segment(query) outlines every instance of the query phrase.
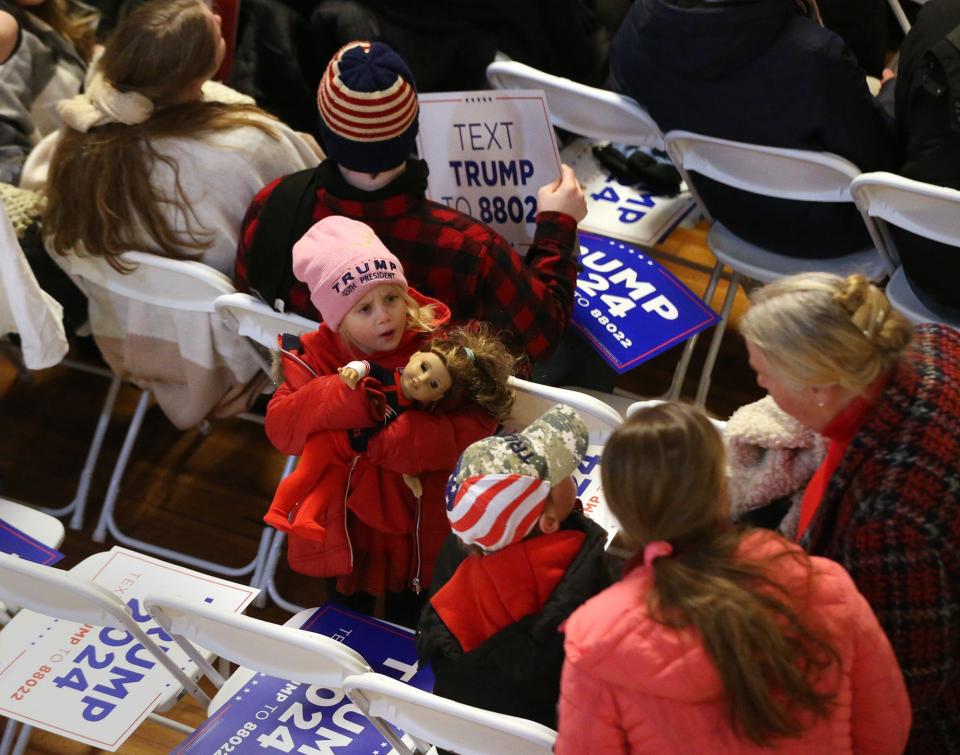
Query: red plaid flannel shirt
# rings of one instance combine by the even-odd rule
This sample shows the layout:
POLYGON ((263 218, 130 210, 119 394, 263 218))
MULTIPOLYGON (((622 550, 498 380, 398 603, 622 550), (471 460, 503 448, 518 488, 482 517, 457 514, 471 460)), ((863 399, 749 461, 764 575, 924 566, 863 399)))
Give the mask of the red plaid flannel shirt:
MULTIPOLYGON (((490 322, 516 351, 526 354, 533 362, 544 358, 554 350, 570 318, 577 271, 577 240, 575 219, 560 212, 539 213, 534 241, 524 259, 494 230, 461 212, 426 199, 415 178, 405 187, 403 174, 390 186, 398 186, 398 193, 371 200, 345 199, 333 194, 329 185, 319 188, 313 215, 314 222, 331 215, 343 215, 367 223, 401 262, 410 286, 449 305, 456 321, 475 319, 490 322)), ((266 200, 281 178, 258 192, 245 216, 236 260, 235 283, 239 291, 248 291, 247 252, 257 231, 257 219, 266 200)), ((308 288, 298 281, 289 294, 290 311, 315 319, 321 319, 309 298, 308 288)))

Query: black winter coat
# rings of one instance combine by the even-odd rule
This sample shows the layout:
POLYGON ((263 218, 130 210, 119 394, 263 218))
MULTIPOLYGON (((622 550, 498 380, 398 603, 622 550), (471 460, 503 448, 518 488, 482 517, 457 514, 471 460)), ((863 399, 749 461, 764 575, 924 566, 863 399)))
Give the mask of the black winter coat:
MULTIPOLYGON (((960 49, 947 41, 944 37, 960 25, 960 0, 932 0, 923 6, 901 48, 895 94, 897 131, 907 157, 899 173, 905 177, 960 190, 960 49)), ((891 227, 908 281, 918 296, 946 316, 960 317, 960 295, 956 286, 960 275, 960 250, 891 227)))
MULTIPOLYGON (((484 709, 529 719, 556 729, 561 670, 564 661, 563 636, 558 627, 576 608, 611 584, 604 553, 607 532, 576 510, 563 522, 562 529, 575 529, 587 533, 582 546, 542 610, 500 631, 471 652, 464 653, 460 644, 428 601, 421 616, 416 641, 419 659, 430 664, 436 676, 435 694, 484 709)), ((431 596, 449 580, 466 556, 452 534, 446 542, 436 564, 431 596)))
MULTIPOLYGON (((636 0, 614 41, 610 68, 617 87, 644 105, 663 131, 681 129, 715 137, 779 147, 827 151, 848 159, 864 171, 893 169, 897 163, 892 128, 866 88, 865 74, 839 37, 800 13, 794 0, 757 0, 737 3, 684 0, 682 6, 666 0, 636 0)), ((850 252, 870 244, 867 232, 854 204, 797 202, 771 198, 734 189, 702 177, 695 177, 697 189, 711 214, 738 235, 755 244, 796 257, 829 257, 850 252)))

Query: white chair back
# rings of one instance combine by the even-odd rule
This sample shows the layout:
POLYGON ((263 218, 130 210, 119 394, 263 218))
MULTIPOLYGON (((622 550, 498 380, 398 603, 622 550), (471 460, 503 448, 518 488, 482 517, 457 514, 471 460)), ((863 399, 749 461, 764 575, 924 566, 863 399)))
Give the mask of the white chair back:
POLYGON ((85 579, 53 567, 37 564, 6 554, 0 554, 0 600, 11 603, 47 616, 103 627, 113 627, 130 633, 173 675, 175 679, 204 706, 210 699, 154 642, 135 621, 120 598, 104 588, 85 579))
MULTIPOLYGON (((627 409, 626 418, 628 419, 641 410, 647 408, 659 405, 666 402, 658 399, 636 401, 627 409)), ((726 425, 726 421, 708 417, 708 418, 721 435, 725 432, 726 425)))
POLYGON ((218 297, 215 303, 215 311, 229 324, 233 324, 240 335, 272 350, 277 347, 277 334, 282 333, 290 333, 300 335, 315 331, 319 323, 293 313, 277 312, 251 295, 242 293, 233 293, 218 297))
POLYGON ((370 667, 358 652, 328 637, 290 627, 278 625, 240 614, 229 613, 210 607, 197 605, 173 596, 156 594, 147 596, 144 601, 145 610, 167 631, 190 658, 219 686, 224 680, 204 658, 198 647, 262 673, 287 680, 339 689, 346 676, 371 671, 370 667))
POLYGON ((665 136, 667 151, 691 188, 688 172, 693 171, 735 188, 759 194, 793 200, 823 202, 851 202, 850 183, 861 173, 855 164, 832 153, 764 146, 716 138, 674 129, 665 136))
MULTIPOLYGON (((860 175, 852 182, 851 191, 853 198, 868 224, 877 218, 924 237, 945 244, 957 247, 960 255, 960 191, 916 181, 886 172, 873 172, 860 175)), ((896 261, 895 247, 885 233, 885 240, 892 246, 887 250, 892 260, 896 261)))
POLYGON ((602 445, 613 431, 622 424, 623 418, 617 411, 599 399, 575 390, 543 385, 511 376, 508 383, 516 390, 516 400, 510 416, 504 421, 504 425, 512 430, 518 430, 527 426, 555 404, 566 404, 577 410, 587 426, 591 444, 602 445))
POLYGON ((663 134, 646 110, 630 97, 579 83, 566 78, 555 76, 515 61, 496 61, 487 66, 487 78, 495 89, 539 89, 545 92, 552 123, 559 128, 594 139, 663 149, 663 134))
POLYGON ((266 374, 271 375, 271 367, 269 362, 257 347, 262 347, 272 351, 277 348, 277 337, 279 333, 289 333, 300 335, 317 330, 318 323, 295 314, 277 312, 251 295, 242 293, 220 295, 215 302, 215 310, 227 326, 244 338, 251 354, 266 374))
POLYGON ((24 364, 30 369, 42 369, 54 366, 62 360, 69 348, 62 320, 63 314, 62 306, 52 297, 41 289, 22 251, 14 228, 4 206, 0 202, 0 337, 12 332, 19 334, 24 364))
MULTIPOLYGON (((429 744, 464 755, 488 755, 492 753, 509 753, 513 755, 551 755, 557 735, 555 731, 533 721, 488 711, 437 696, 377 673, 367 673, 347 678, 343 686, 350 698, 371 720, 378 719, 394 725, 418 742, 417 753, 426 753, 429 744)), ((410 755, 414 750, 397 750, 402 755, 410 755)))

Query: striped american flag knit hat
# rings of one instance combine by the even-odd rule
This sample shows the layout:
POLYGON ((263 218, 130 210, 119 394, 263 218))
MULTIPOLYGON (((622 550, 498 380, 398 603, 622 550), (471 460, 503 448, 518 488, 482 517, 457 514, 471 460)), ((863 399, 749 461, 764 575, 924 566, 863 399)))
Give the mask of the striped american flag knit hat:
POLYGON ((367 173, 376 173, 399 166, 412 154, 418 127, 418 103, 414 79, 406 63, 393 49, 383 43, 356 41, 343 46, 331 59, 321 79, 317 99, 320 116, 320 130, 327 155, 339 164, 351 170, 367 173))
POLYGON ((557 404, 519 433, 489 437, 471 444, 463 453, 446 487, 446 508, 452 531, 466 544, 476 544, 488 552, 496 551, 521 540, 531 532, 541 514, 552 485, 559 483, 575 471, 587 449, 588 441, 587 428, 575 410, 568 406, 557 404))

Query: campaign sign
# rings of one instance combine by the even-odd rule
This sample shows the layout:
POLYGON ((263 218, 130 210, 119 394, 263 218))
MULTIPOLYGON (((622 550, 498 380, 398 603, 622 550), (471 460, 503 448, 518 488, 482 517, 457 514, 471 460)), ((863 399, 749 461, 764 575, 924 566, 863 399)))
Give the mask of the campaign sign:
MULTIPOLYGON (((296 752, 302 755, 330 755, 334 752, 386 755, 394 750, 341 690, 291 682, 262 674, 253 674, 222 707, 170 755, 240 755, 296 752)), ((419 669, 412 631, 330 604, 324 604, 302 625, 302 629, 330 637, 359 652, 375 671, 401 680, 423 690, 432 691, 434 683, 433 673, 427 666, 419 669)))
POLYGON ((528 251, 534 236, 537 211, 537 190, 560 176, 560 159, 544 93, 538 90, 485 91, 423 94, 419 97, 420 112, 417 140, 419 155, 429 164, 428 198, 459 210, 494 228, 523 255, 528 251))
POLYGON ((56 563, 64 557, 62 553, 41 543, 10 524, 0 519, 0 552, 14 555, 27 560, 45 565, 51 565, 56 563))
POLYGON ((580 270, 574 295, 573 323, 620 374, 718 322, 719 318, 706 304, 664 267, 631 244, 597 235, 580 232, 580 270))
MULTIPOLYGON (((177 692, 180 686, 146 649, 126 631, 61 620, 22 609, 0 633, 0 714, 104 750, 115 751, 159 703, 177 692)), ((71 570, 112 592, 126 603, 134 620, 182 668, 191 674, 195 667, 155 621, 143 611, 142 600, 149 593, 167 593, 232 612, 242 612, 259 591, 117 547, 111 551, 93 555, 71 570)))
MULTIPOLYGON (((577 225, 580 230, 620 239, 643 246, 650 246, 660 242, 696 207, 689 192, 683 191, 673 196, 661 196, 642 191, 636 187, 620 183, 592 154, 593 141, 578 139, 564 147, 561 154, 563 162, 572 167, 584 189, 588 215, 577 225)), ((641 148, 617 145, 626 157, 641 148)))
POLYGON ((619 529, 619 524, 607 506, 601 488, 601 472, 600 465, 602 453, 602 446, 595 444, 590 444, 578 468, 572 475, 577 488, 577 496, 580 500, 583 507, 584 514, 602 527, 607 533, 607 546, 612 541, 619 529))

